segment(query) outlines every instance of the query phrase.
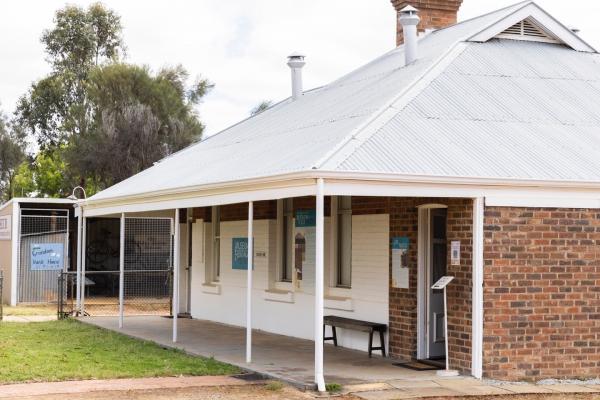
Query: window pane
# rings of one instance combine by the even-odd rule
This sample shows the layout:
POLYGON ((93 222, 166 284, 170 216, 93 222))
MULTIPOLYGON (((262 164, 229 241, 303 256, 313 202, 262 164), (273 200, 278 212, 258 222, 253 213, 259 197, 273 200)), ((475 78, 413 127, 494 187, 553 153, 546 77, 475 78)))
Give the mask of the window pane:
POLYGON ((341 287, 351 287, 351 279, 352 247, 352 216, 350 208, 351 206, 351 196, 339 197, 338 222, 338 262, 337 285, 341 287))

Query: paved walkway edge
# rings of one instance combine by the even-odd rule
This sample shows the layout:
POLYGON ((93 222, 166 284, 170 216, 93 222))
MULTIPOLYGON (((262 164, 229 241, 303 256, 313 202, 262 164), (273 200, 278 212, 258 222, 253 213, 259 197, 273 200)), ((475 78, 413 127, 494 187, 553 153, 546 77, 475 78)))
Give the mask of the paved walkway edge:
POLYGON ((26 383, 18 384, 0 385, 0 398, 9 398, 46 395, 87 393, 97 391, 118 391, 164 389, 195 387, 226 386, 238 386, 251 384, 254 382, 249 382, 238 378, 227 376, 200 376, 196 377, 173 377, 151 378, 127 379, 93 380, 53 382, 26 383))

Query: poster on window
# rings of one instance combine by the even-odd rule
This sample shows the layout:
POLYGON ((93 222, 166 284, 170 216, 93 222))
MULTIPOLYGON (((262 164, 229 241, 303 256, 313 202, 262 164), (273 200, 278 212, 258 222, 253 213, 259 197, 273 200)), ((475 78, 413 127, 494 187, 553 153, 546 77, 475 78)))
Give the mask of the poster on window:
POLYGON ((451 265, 456 266, 456 265, 460 265, 460 252, 461 242, 459 241, 452 241, 451 244, 451 265))
POLYGON ((11 240, 11 217, 10 215, 6 215, 4 216, 0 216, 0 240, 11 240))
POLYGON ((407 289, 409 288, 409 279, 408 256, 410 241, 408 237, 393 237, 391 245, 392 251, 392 287, 407 289))
MULTIPOLYGON (((297 283, 307 279, 307 271, 314 271, 314 259, 309 259, 309 255, 307 252, 309 246, 313 247, 315 242, 316 230, 316 209, 300 209, 295 211, 294 253, 294 271, 297 283)), ((313 279, 309 276, 309 282, 313 279)))
POLYGON ((62 243, 46 243, 42 244, 31 244, 31 271, 63 270, 64 265, 63 260, 64 246, 62 243))

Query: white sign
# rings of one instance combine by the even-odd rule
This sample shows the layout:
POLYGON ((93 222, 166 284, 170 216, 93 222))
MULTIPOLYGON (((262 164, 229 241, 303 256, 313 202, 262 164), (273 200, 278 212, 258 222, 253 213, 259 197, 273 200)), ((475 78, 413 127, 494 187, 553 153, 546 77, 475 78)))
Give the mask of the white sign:
POLYGON ((11 225, 11 215, 7 215, 3 216, 0 216, 0 240, 11 240, 11 234, 12 230, 11 225))
POLYGON ((31 270, 34 271, 57 270, 62 270, 64 266, 63 259, 64 245, 61 243, 46 243, 42 244, 31 244, 31 270))
POLYGON ((451 265, 455 266, 456 265, 460 265, 460 261, 461 243, 460 241, 452 241, 451 244, 451 265))
POLYGON ((437 290, 443 289, 455 278, 452 276, 445 276, 441 278, 430 288, 437 290))

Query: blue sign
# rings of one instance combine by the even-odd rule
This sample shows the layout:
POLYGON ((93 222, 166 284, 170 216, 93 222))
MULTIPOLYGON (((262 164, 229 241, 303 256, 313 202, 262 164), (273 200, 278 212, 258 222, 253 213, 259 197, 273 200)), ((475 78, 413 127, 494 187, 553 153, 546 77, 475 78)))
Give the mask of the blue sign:
POLYGON ((312 209, 308 209, 306 210, 296 210, 295 223, 296 227, 316 227, 316 210, 312 209))
POLYGON ((47 244, 31 244, 31 271, 57 270, 62 270, 64 266, 63 259, 64 245, 61 243, 51 243, 47 244))
POLYGON ((232 238, 232 269, 237 270, 247 270, 248 262, 248 238, 232 238))
POLYGON ((403 250, 408 251, 409 245, 409 238, 407 237, 393 237, 392 240, 392 249, 397 250, 403 250))

